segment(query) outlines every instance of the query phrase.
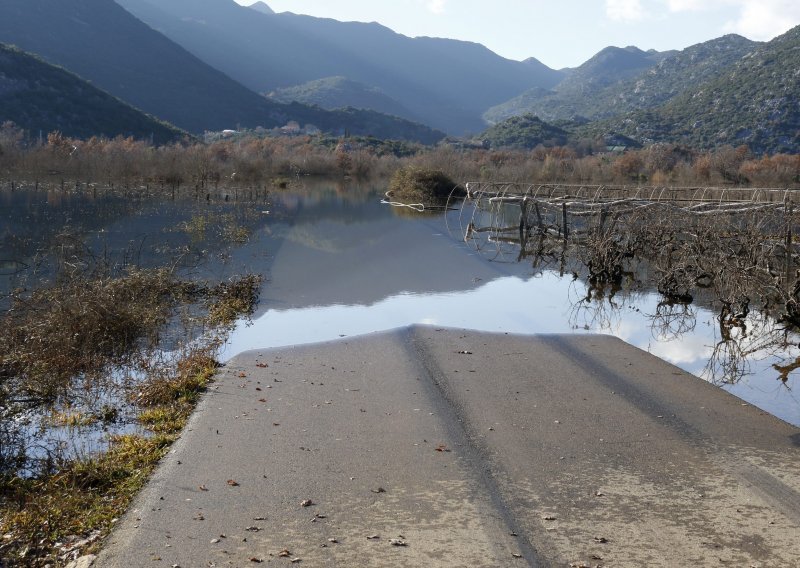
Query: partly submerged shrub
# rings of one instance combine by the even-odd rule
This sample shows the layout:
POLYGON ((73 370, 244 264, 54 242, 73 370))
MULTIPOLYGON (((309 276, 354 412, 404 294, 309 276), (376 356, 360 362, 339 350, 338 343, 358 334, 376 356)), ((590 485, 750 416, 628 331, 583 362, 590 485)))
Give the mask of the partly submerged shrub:
POLYGON ((437 170, 406 167, 397 170, 391 179, 387 196, 394 200, 406 203, 437 204, 444 202, 452 195, 460 195, 464 192, 454 181, 441 171, 437 170))

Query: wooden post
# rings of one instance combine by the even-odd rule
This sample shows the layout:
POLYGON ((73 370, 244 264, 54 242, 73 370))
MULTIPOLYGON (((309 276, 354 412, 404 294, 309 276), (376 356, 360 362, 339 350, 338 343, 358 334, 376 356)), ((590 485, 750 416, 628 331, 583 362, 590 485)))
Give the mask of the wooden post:
POLYGON ((569 234, 568 225, 567 211, 567 207, 566 203, 562 203, 562 211, 563 233, 563 237, 565 245, 568 239, 569 234))
POLYGON ((792 266, 793 216, 793 203, 789 200, 788 207, 788 211, 787 226, 785 244, 786 249, 785 264, 786 289, 788 293, 792 288, 791 276, 792 266))
POLYGON ((521 248, 521 255, 523 254, 527 244, 528 224, 527 220, 528 212, 528 201, 526 196, 519 206, 521 210, 519 224, 519 236, 521 248))

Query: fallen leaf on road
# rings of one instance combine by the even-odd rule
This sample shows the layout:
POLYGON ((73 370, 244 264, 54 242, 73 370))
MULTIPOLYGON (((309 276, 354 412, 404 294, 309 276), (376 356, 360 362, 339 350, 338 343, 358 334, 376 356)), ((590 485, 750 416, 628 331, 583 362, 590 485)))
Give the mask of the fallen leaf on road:
POLYGON ((289 557, 291 556, 291 552, 287 549, 283 549, 278 553, 278 557, 289 557))
POLYGON ((263 563, 264 561, 263 559, 255 557, 251 557, 253 558, 250 558, 250 562, 255 563, 263 563))
POLYGON ((594 540, 595 542, 604 544, 609 542, 607 538, 603 537, 594 537, 594 540))
POLYGON ((313 501, 309 499, 308 499, 301 501, 300 506, 303 507, 308 507, 314 505, 313 501))
POLYGON ((233 479, 229 479, 228 481, 227 479, 227 485, 235 487, 240 486, 240 484, 234 480, 233 479))
POLYGON ((386 491, 384 488, 380 487, 371 490, 372 492, 378 494, 387 492, 386 491))
POLYGON ((265 363, 258 363, 257 362, 256 367, 261 368, 267 368, 269 365, 265 363))
POLYGON ((375 540, 380 539, 380 536, 376 534, 375 534, 365 537, 369 540, 375 540))
POLYGON ((250 526, 245 528, 245 530, 251 532, 258 532, 261 530, 260 527, 254 526, 250 526))
POLYGON ((238 376, 239 378, 243 378, 247 377, 247 375, 246 373, 242 371, 243 372, 239 372, 238 376))
POLYGON ((407 546, 407 542, 405 540, 399 539, 390 539, 390 541, 389 541, 392 546, 403 547, 407 546))
POLYGON ((200 491, 209 491, 207 487, 204 485, 200 485, 199 488, 200 491))

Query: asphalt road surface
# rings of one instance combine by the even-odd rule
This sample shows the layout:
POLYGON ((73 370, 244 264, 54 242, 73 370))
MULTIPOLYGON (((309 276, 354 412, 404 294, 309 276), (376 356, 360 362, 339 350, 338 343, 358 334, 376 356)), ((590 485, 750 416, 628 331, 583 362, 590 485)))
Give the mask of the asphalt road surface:
POLYGON ((229 362, 191 420, 188 428, 109 540, 95 565, 114 567, 309 566, 367 567, 662 566, 797 566, 800 562, 800 431, 721 390, 615 338, 600 336, 520 336, 423 327, 413 327, 330 343, 248 352, 229 362))

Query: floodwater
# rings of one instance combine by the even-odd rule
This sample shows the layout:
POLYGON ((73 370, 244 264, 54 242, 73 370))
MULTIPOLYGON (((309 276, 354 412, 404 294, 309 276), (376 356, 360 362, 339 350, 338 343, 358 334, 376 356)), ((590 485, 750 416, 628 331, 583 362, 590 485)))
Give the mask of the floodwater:
POLYGON ((175 196, 104 196, 85 191, 71 193, 0 190, 0 296, 36 265, 36 252, 68 230, 94 251, 124 256, 148 267, 179 257, 181 270, 196 277, 220 279, 248 271, 265 275, 259 308, 251 322, 238 324, 221 355, 224 361, 243 351, 339 339, 417 323, 512 333, 607 333, 656 355, 795 425, 800 425, 799 372, 790 370, 800 356, 797 335, 785 335, 774 321, 754 311, 748 316, 747 330, 723 342, 714 310, 703 305, 669 306, 644 286, 603 295, 590 291, 585 279, 534 268, 529 262, 487 247, 479 249, 463 239, 464 229, 459 210, 422 215, 381 203, 381 187, 336 184, 332 182, 297 189, 269 191, 235 190, 209 195, 192 191, 175 196), (787 367, 782 378, 777 366, 787 367))

